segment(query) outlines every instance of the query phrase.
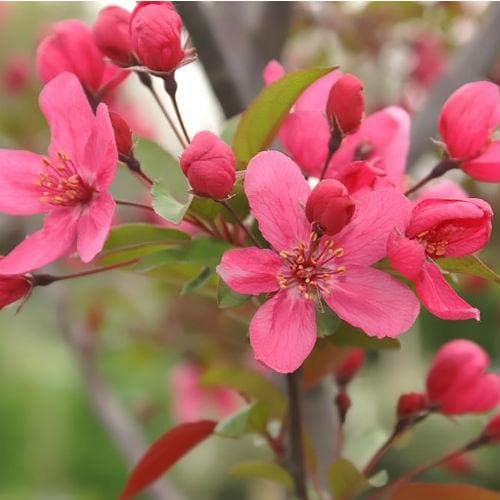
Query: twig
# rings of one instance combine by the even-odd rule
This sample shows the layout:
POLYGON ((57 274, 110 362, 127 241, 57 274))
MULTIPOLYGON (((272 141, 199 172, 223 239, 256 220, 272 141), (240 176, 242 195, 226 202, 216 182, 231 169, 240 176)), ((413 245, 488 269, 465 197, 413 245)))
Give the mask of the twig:
POLYGON ((298 370, 286 375, 288 400, 289 404, 290 442, 290 454, 291 462, 290 466, 292 475, 294 479, 296 497, 301 500, 308 500, 306 473, 304 451, 304 444, 302 422, 300 373, 298 370))
POLYGON ((241 219, 237 213, 227 200, 216 200, 223 205, 226 209, 233 217, 238 225, 244 230, 245 234, 249 237, 253 244, 259 248, 262 247, 255 237, 241 219))
POLYGON ((163 78, 164 83, 164 87, 172 102, 176 116, 180 125, 185 138, 188 144, 191 142, 189 135, 185 126, 184 121, 180 112, 176 96, 177 90, 177 83, 173 72, 163 78))
POLYGON ((135 208, 139 208, 150 211, 154 212, 154 210, 151 206, 139 203, 133 202, 117 199, 115 199, 115 203, 119 205, 126 206, 134 207, 135 208))

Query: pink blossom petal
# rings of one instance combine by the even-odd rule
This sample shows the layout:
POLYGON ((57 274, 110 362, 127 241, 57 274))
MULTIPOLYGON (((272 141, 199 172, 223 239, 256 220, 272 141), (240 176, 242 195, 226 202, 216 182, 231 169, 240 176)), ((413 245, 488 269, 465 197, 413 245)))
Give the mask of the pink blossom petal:
POLYGON ((75 208, 67 208, 55 210, 47 215, 42 229, 30 235, 0 261, 0 274, 12 275, 25 273, 42 267, 74 251, 76 236, 76 225, 80 211, 80 207, 75 208))
POLYGON ((457 183, 449 179, 442 179, 423 189, 417 198, 416 202, 422 201, 425 199, 453 199, 457 200, 462 199, 466 199, 469 197, 465 190, 457 183))
POLYGON ((266 151, 258 154, 249 163, 245 175, 244 187, 249 201, 251 212, 258 222, 260 230, 267 241, 278 251, 291 249, 302 241, 309 242, 311 227, 305 216, 304 209, 310 189, 300 170, 292 160, 282 153, 274 151, 266 151))
POLYGON ((462 167, 463 170, 472 177, 478 180, 486 182, 500 182, 500 141, 495 141, 488 146, 484 153, 477 157, 465 163, 462 167))
POLYGON ((457 159, 468 159, 478 155, 486 144, 491 130, 498 126, 498 109, 500 105, 500 89, 498 85, 485 81, 479 81, 464 85, 454 92, 444 105, 441 112, 439 123, 439 130, 451 156, 457 159))
POLYGON ((358 131, 354 134, 347 136, 339 149, 334 155, 330 163, 328 176, 333 176, 332 172, 339 170, 346 164, 355 160, 364 159, 371 161, 377 160, 377 167, 387 172, 387 179, 396 185, 400 184, 406 167, 406 163, 409 146, 410 123, 409 114, 400 107, 388 107, 369 116, 362 122, 358 131), (363 147, 371 147, 371 152, 364 158, 358 157, 357 149, 363 147))
POLYGON ((411 290, 406 286, 388 274, 374 268, 350 265, 344 275, 336 279, 331 285, 332 289, 330 293, 322 296, 330 307, 340 318, 352 325, 361 329, 370 336, 383 337, 397 337, 408 330, 413 324, 419 314, 419 302, 411 290))
POLYGON ((396 227, 405 228, 409 221, 412 208, 412 204, 404 195, 394 188, 383 188, 360 194, 357 200, 356 211, 350 224, 345 227, 335 238, 336 246, 344 248, 344 262, 348 266, 352 263, 356 265, 367 265, 372 264, 385 256, 387 252, 387 240, 389 235, 396 227))
POLYGON ((97 109, 96 117, 94 121, 88 141, 85 148, 85 160, 78 168, 79 172, 86 181, 97 190, 103 191, 109 188, 115 176, 116 172, 118 157, 114 132, 111 123, 107 106, 101 103, 97 109))
POLYGON ((0 211, 13 215, 30 215, 47 211, 48 205, 40 202, 41 193, 41 189, 38 183, 41 180, 39 175, 42 170, 43 161, 41 156, 27 151, 0 149, 0 211))
POLYGON ((285 70, 283 66, 276 60, 272 60, 268 62, 263 71, 263 77, 266 87, 270 85, 284 76, 285 76, 285 70))
POLYGON ((326 105, 331 88, 336 81, 342 76, 342 72, 338 70, 335 70, 320 78, 306 89, 299 97, 295 104, 294 111, 316 111, 322 113, 324 113, 326 109, 326 105))
POLYGON ((101 193, 87 206, 83 208, 82 212, 77 224, 77 250, 80 257, 83 262, 89 262, 94 258, 97 253, 101 251, 110 229, 115 209, 115 203, 112 196, 108 193, 101 193))
POLYGON ((172 403, 172 410, 174 417, 177 422, 185 422, 198 420, 203 417, 203 408, 205 401, 205 395, 200 385, 201 370, 194 364, 186 363, 175 366, 170 373, 170 379, 172 403))
POLYGON ((283 123, 279 131, 279 136, 282 143, 293 159, 300 167, 310 175, 320 177, 322 167, 326 159, 330 134, 328 123, 323 112, 315 111, 297 111, 289 114, 283 123))
POLYGON ((256 359, 277 372, 286 373, 292 372, 299 368, 313 348, 316 340, 316 326, 315 311, 312 302, 305 300, 295 288, 290 288, 279 292, 259 308, 250 323, 249 332, 251 345, 256 359))
POLYGON ((122 82, 131 74, 130 71, 121 68, 111 63, 105 62, 104 70, 100 88, 99 90, 99 94, 102 95, 108 92, 118 86, 122 82))
POLYGON ((424 248, 418 241, 409 239, 395 231, 389 235, 387 246, 387 251, 391 266, 405 277, 411 280, 415 280, 420 272, 426 260, 426 256, 424 248))
POLYGON ((480 314, 479 310, 471 306, 459 296, 447 282, 439 268, 433 263, 426 262, 422 268, 422 270, 415 282, 416 291, 424 306, 433 314, 441 319, 452 320, 480 319, 480 314))
POLYGON ((82 87, 75 75, 70 73, 62 73, 49 82, 43 89, 39 97, 40 106, 51 128, 51 142, 49 153, 51 157, 56 158, 58 151, 67 154, 77 167, 84 165, 85 158, 84 154, 86 145, 95 119, 82 87))
POLYGON ((239 293, 257 295, 261 293, 272 292, 278 290, 278 285, 277 276, 280 270, 283 266, 283 261, 273 250, 262 249, 252 247, 248 248, 234 249, 226 252, 223 256, 220 264, 217 268, 217 272, 228 286, 239 293))

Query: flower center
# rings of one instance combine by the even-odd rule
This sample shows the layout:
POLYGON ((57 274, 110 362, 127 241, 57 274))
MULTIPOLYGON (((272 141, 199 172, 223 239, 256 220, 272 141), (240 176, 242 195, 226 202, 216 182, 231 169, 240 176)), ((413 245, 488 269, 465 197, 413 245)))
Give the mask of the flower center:
POLYGON ((416 236, 417 241, 424 246, 425 251, 429 256, 434 257, 443 257, 446 253, 446 249, 448 244, 447 240, 442 239, 442 235, 440 235, 435 229, 431 229, 421 233, 416 236))
POLYGON ((334 261, 340 259, 344 256, 344 252, 343 248, 334 248, 334 240, 330 239, 322 240, 316 231, 312 231, 309 242, 302 242, 291 250, 284 251, 280 252, 280 256, 285 260, 288 268, 277 276, 278 281, 280 288, 287 288, 293 286, 297 286, 305 299, 315 299, 319 302, 320 298, 319 293, 326 294, 331 292, 329 281, 333 275, 343 273, 347 270, 345 266, 336 266, 334 261))
POLYGON ((42 192, 40 199, 41 202, 59 206, 70 206, 88 201, 91 197, 93 192, 92 188, 85 183, 77 172, 75 165, 66 153, 58 152, 56 162, 52 161, 46 158, 43 159, 43 169, 39 176, 37 183, 41 188, 42 192))

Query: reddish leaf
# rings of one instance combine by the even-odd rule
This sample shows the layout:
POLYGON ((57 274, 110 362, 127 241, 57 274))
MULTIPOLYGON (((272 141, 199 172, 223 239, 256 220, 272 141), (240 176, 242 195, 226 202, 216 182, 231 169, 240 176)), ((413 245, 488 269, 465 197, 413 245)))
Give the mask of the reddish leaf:
POLYGON ((139 493, 153 482, 173 465, 196 445, 212 434, 217 423, 209 420, 200 421, 182 424, 170 430, 159 438, 147 451, 133 470, 122 494, 119 500, 128 500, 139 493))
POLYGON ((420 483, 410 483, 402 486, 396 490, 390 498, 390 500, 499 500, 500 495, 496 492, 471 485, 463 484, 442 484, 420 483))

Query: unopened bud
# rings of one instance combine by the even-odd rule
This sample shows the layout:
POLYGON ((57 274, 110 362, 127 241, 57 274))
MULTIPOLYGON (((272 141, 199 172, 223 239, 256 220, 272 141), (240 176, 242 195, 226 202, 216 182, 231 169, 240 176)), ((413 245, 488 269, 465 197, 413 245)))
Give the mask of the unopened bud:
POLYGON ((485 437, 489 442, 498 444, 500 441, 500 414, 496 414, 493 418, 490 419, 483 432, 483 437, 485 437))
POLYGON ((137 56, 144 66, 156 71, 167 72, 174 71, 185 56, 181 43, 182 20, 175 10, 171 2, 139 2, 132 14, 130 24, 130 31, 132 46, 137 56))
POLYGON ((363 117, 364 111, 364 102, 363 83, 356 76, 349 74, 345 74, 340 79, 335 82, 330 91, 326 108, 326 115, 333 129, 338 127, 344 135, 354 133, 358 129, 363 117))
POLYGON ((420 415, 425 411, 428 406, 428 400, 426 395, 422 393, 408 393, 400 396, 397 407, 397 415, 399 419, 406 419, 416 417, 420 415))
POLYGON ((230 194, 234 185, 236 174, 235 170, 236 166, 236 160, 232 150, 225 142, 215 135, 207 131, 203 131, 196 135, 183 153, 180 159, 180 164, 183 171, 187 177, 193 190, 197 195, 217 199, 224 199, 230 194))
POLYGON ((128 66, 134 64, 135 58, 134 58, 129 28, 130 20, 130 13, 126 10, 117 6, 108 6, 100 11, 97 20, 93 27, 93 35, 96 44, 103 54, 117 64, 123 66, 128 66))
POLYGON ((119 114, 114 112, 109 113, 112 126, 114 130, 117 149, 120 155, 130 157, 133 149, 133 145, 131 129, 127 123, 119 114))
POLYGON ((323 231, 329 235, 333 235, 339 232, 343 227, 349 223, 354 213, 355 207, 355 203, 349 195, 344 185, 338 181, 333 179, 327 179, 320 182, 312 191, 307 201, 305 209, 306 216, 310 222, 319 224, 323 231))
POLYGON ((346 391, 342 389, 339 392, 336 397, 335 402, 338 410, 340 422, 344 423, 347 413, 352 404, 351 400, 349 396, 346 391))
POLYGON ((22 275, 14 275, 12 276, 0 275, 0 309, 17 301, 26 298, 30 293, 33 285, 30 279, 22 275))
POLYGON ((365 355, 363 349, 357 348, 351 351, 344 359, 337 370, 336 375, 336 381, 339 386, 344 386, 351 381, 351 379, 355 376, 362 366, 364 362, 365 355))

